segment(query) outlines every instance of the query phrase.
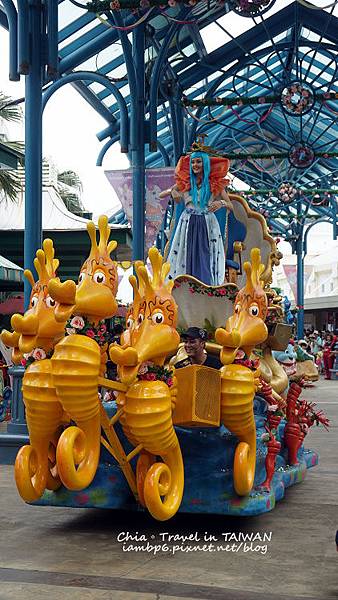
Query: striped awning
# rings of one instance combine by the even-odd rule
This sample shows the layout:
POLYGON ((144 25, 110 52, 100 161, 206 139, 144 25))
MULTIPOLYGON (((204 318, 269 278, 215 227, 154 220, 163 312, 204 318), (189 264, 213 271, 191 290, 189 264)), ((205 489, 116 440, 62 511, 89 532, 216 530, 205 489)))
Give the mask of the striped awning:
POLYGON ((10 261, 4 257, 0 255, 0 281, 10 281, 23 282, 23 269, 14 263, 10 261))

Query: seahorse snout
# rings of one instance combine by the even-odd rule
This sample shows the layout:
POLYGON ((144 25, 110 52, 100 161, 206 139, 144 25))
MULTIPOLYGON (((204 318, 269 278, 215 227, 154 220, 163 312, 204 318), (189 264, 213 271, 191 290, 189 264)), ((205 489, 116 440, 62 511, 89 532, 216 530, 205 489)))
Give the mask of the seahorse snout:
POLYGON ((118 308, 113 289, 107 285, 97 283, 87 276, 82 283, 76 288, 75 307, 74 312, 77 314, 92 316, 95 318, 104 319, 111 317, 116 313, 118 308))
POLYGON ((234 329, 230 332, 222 328, 218 328, 215 333, 215 338, 216 342, 222 346, 220 357, 221 361, 224 365, 231 364, 234 360, 238 349, 241 345, 241 336, 238 330, 234 329))
POLYGON ((18 314, 14 314, 11 319, 11 325, 14 331, 23 335, 37 335, 39 328, 39 320, 36 314, 32 314, 22 315, 18 314))

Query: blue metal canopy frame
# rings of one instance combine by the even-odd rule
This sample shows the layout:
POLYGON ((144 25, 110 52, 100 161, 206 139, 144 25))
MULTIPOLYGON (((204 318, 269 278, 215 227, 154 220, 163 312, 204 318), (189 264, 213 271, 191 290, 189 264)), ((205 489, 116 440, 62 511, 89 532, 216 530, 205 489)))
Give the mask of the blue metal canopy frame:
MULTIPOLYGON (((26 211, 25 266, 31 269, 36 249, 41 243, 42 114, 44 105, 55 91, 70 82, 96 111, 106 119, 107 127, 97 135, 103 144, 96 164, 101 164, 106 152, 118 140, 123 152, 127 152, 133 169, 134 222, 133 227, 133 259, 143 258, 144 246, 145 168, 175 164, 181 153, 188 149, 197 133, 208 132, 208 142, 224 154, 233 155, 231 172, 254 190, 263 188, 276 190, 283 181, 288 181, 299 189, 336 188, 338 179, 338 159, 335 153, 335 143, 338 133, 338 103, 331 99, 316 101, 312 111, 301 116, 287 115, 280 102, 281 91, 296 79, 308 84, 322 98, 326 91, 338 93, 338 13, 335 6, 327 10, 314 10, 297 2, 276 2, 275 9, 245 20, 248 28, 238 36, 232 30, 232 0, 222 4, 200 1, 194 6, 177 5, 164 11, 154 7, 134 14, 128 10, 110 11, 98 15, 85 11, 85 3, 68 0, 18 0, 16 8, 12 0, 3 0, 0 10, 0 24, 10 31, 10 79, 16 80, 22 75, 26 75, 26 211), (300 142, 309 145, 315 152, 314 161, 305 168, 294 168, 286 157, 291 145, 300 142), (217 30, 226 40, 213 50, 207 51, 209 27, 217 30), (189 107, 187 103, 206 99, 215 100, 213 106, 189 107), (264 101, 271 96, 277 99, 271 104, 264 101), (232 106, 224 108, 226 98, 232 106), (263 154, 265 159, 254 158, 263 154), (218 97, 224 104, 217 104, 218 97), (240 152, 245 159, 236 156, 240 152)), ((306 192, 299 193, 294 204, 282 205, 274 193, 250 195, 250 204, 257 210, 264 210, 272 231, 291 242, 298 259, 298 334, 302 336, 304 298, 302 262, 305 231, 314 221, 324 219, 333 224, 333 236, 337 235, 337 199, 332 193, 328 205, 316 205, 306 192)), ((27 304, 30 291, 26 288, 25 295, 27 304)))

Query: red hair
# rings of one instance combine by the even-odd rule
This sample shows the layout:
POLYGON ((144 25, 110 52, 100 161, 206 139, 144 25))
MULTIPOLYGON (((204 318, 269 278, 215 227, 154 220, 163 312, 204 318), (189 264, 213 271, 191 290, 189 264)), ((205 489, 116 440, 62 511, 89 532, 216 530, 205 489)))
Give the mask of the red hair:
MULTIPOLYGON (((219 157, 210 157, 210 170, 209 183, 212 194, 216 196, 229 184, 229 180, 225 178, 230 166, 230 162, 227 158, 219 157)), ((190 176, 190 155, 180 157, 175 170, 175 180, 177 188, 180 192, 184 192, 189 191, 191 187, 190 176)))

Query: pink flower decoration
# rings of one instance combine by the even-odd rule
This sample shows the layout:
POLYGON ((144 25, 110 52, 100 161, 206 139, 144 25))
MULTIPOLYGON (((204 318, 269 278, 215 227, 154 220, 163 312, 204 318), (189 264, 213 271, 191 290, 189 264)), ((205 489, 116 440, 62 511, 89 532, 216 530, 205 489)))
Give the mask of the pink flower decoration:
POLYGON ((75 328, 76 329, 83 329, 85 325, 84 319, 80 316, 74 316, 70 322, 71 327, 75 328))
POLYGON ((150 381, 155 381, 156 379, 156 374, 154 373, 149 373, 146 375, 146 379, 150 381))
POLYGON ((194 293, 194 289, 193 288, 189 288, 189 292, 193 294, 194 293))
POLYGON ((66 333, 69 335, 75 334, 76 332, 75 328, 66 328, 66 333))
POLYGON ((92 329, 88 329, 90 330, 87 330, 86 335, 91 338, 94 338, 95 334, 95 333, 92 329))
POLYGON ((147 373, 148 371, 148 366, 147 362, 143 363, 142 363, 139 369, 138 373, 139 375, 143 375, 147 373))
POLYGON ((213 293, 212 292, 208 292, 207 295, 211 297, 213 296, 213 293))
POLYGON ((46 352, 41 348, 35 348, 33 352, 32 353, 33 358, 36 360, 42 360, 46 358, 46 352))
POLYGON ((173 379, 170 377, 168 378, 166 384, 167 382, 168 387, 171 387, 173 384, 173 379))
POLYGON ((107 330, 107 328, 105 324, 102 324, 100 327, 100 331, 102 332, 106 332, 107 330))
POLYGON ((168 0, 168 5, 171 7, 175 7, 176 5, 176 0, 168 0))
POLYGON ((24 358, 22 359, 21 360, 21 364, 24 368, 26 366, 27 362, 28 361, 24 358))
POLYGON ((226 290, 222 289, 220 289, 219 292, 219 294, 223 296, 226 295, 226 290))

